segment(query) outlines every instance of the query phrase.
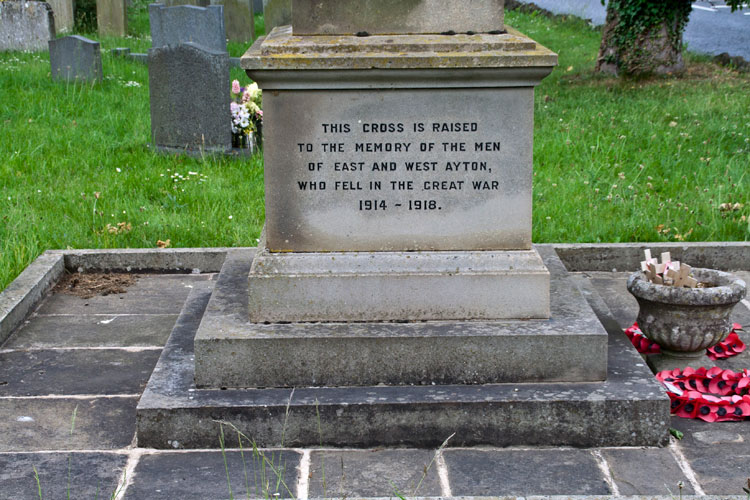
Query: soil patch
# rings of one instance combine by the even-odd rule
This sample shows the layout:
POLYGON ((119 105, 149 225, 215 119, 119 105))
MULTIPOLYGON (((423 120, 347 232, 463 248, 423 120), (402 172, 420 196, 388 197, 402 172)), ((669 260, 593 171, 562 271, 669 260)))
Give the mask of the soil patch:
POLYGON ((112 294, 117 294, 126 293, 127 288, 131 286, 137 282, 138 275, 126 273, 67 273, 54 288, 54 293, 63 293, 77 296, 86 299, 96 296, 104 296, 112 294))

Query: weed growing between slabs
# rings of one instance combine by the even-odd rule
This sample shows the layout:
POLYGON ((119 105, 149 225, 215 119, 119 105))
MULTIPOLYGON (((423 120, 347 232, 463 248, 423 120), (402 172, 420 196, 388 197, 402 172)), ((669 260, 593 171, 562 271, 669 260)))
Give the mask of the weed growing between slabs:
MULTIPOLYGON (((255 246, 264 218, 262 159, 193 158, 155 155, 145 145, 151 141, 147 66, 108 55, 112 47, 130 47, 133 52, 146 52, 149 47, 147 1, 136 0, 129 11, 130 36, 102 39, 104 83, 83 86, 50 81, 48 54, 0 53, 0 180, 0 289, 4 288, 44 250, 54 248, 97 248, 156 247, 157 240, 169 241, 172 247, 255 246)), ((601 34, 578 19, 555 20, 509 10, 506 22, 560 54, 560 66, 537 88, 535 112, 534 241, 540 242, 710 241, 719 240, 747 241, 750 234, 750 182, 747 177, 750 149, 750 77, 691 56, 686 77, 628 81, 593 75, 601 34)), ((238 67, 230 74, 244 86, 250 81, 238 67)), ((230 55, 239 56, 247 48, 241 44, 229 44, 230 55)), ((258 33, 262 33, 262 16, 256 16, 258 33)))

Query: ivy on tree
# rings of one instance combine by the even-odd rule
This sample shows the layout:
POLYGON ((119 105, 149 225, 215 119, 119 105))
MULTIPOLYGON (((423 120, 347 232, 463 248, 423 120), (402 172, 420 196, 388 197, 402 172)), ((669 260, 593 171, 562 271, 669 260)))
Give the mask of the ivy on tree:
MULTIPOLYGON (((692 9, 692 0, 609 0, 607 7, 607 16, 597 63, 597 71, 634 76, 653 74, 669 74, 681 72, 684 68, 682 53, 682 37, 692 9)), ((727 4, 734 10, 741 9, 744 0, 727 0, 727 4)))

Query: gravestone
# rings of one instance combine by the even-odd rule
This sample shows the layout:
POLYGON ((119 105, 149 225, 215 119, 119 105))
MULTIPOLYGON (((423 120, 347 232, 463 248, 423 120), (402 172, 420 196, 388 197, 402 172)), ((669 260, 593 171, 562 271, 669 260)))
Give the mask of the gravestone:
POLYGON ((46 0, 52 6, 55 22, 55 28, 58 33, 66 33, 72 31, 74 27, 74 0, 46 0))
POLYGON ((230 65, 228 52, 212 50, 190 43, 182 44, 151 48, 148 53, 152 140, 157 149, 168 151, 203 151, 224 153, 231 149, 229 69, 230 65))
POLYGON ((252 41, 255 37, 255 29, 253 0, 212 0, 211 3, 215 5, 222 5, 224 10, 224 17, 227 40, 234 42, 245 42, 252 41))
POLYGON ((171 7, 159 3, 149 5, 149 14, 152 43, 152 47, 156 48, 184 43, 191 43, 213 51, 226 51, 226 34, 222 6, 214 5, 206 7, 198 7, 190 5, 186 5, 171 7))
POLYGON ((55 38, 55 24, 52 9, 46 2, 6 0, 0 2, 0 51, 18 50, 23 51, 30 51, 47 50, 49 40, 55 38))
POLYGON ((99 43, 81 36, 75 35, 49 41, 49 47, 52 78, 67 81, 102 81, 102 63, 99 43))
POLYGON ((165 0, 165 5, 167 6, 192 5, 192 6, 205 7, 211 5, 211 0, 165 0))
POLYGON ((263 0, 263 9, 266 34, 269 34, 275 27, 289 25, 292 23, 292 0, 263 0))
POLYGON ((111 36, 122 37, 127 35, 127 11, 126 0, 96 0, 98 32, 100 36, 111 36))
POLYGON ((263 0, 253 0, 253 9, 254 13, 263 13, 263 0))

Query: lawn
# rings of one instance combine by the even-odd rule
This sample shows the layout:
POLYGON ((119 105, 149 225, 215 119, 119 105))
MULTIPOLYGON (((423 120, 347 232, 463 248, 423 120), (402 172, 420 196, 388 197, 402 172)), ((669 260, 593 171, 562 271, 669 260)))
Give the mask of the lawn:
MULTIPOLYGON (((108 49, 124 45, 142 53, 150 47, 146 1, 136 0, 129 12, 131 37, 101 39, 105 82, 93 86, 51 82, 48 56, 44 53, 0 53, 0 263, 0 289, 4 288, 42 251, 53 248, 99 248, 156 247, 158 240, 169 241, 172 247, 255 246, 264 220, 262 157, 242 160, 213 157, 196 158, 155 155, 149 148, 150 128, 147 67, 138 63, 110 57, 108 49)), ((507 22, 560 54, 560 66, 537 88, 535 133, 534 238, 535 242, 590 242, 747 240, 750 235, 747 174, 750 157, 750 78, 696 56, 690 56, 689 72, 683 77, 628 82, 592 74, 600 33, 578 19, 548 19, 542 16, 508 12, 507 22)), ((230 54, 238 57, 246 47, 231 43, 230 54)), ((249 82, 241 70, 233 69, 233 77, 249 82)))

